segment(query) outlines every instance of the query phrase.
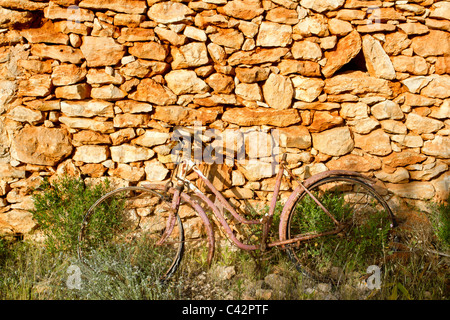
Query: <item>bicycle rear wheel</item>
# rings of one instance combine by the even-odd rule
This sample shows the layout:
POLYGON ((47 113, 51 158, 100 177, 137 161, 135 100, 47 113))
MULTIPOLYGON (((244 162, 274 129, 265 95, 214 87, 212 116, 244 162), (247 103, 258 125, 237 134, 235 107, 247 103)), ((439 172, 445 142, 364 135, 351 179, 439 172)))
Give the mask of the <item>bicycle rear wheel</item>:
POLYGON ((85 215, 79 235, 78 255, 81 260, 88 264, 94 260, 98 266, 99 261, 106 265, 98 267, 109 269, 117 262, 126 262, 145 269, 158 281, 163 281, 169 278, 177 269, 183 254, 184 232, 180 217, 171 213, 172 194, 141 187, 126 187, 111 191, 96 201, 90 208, 85 215), (169 216, 171 216, 172 225, 168 224, 169 216), (171 232, 166 234, 167 227, 171 232), (167 236, 164 241, 160 238, 167 236))
POLYGON ((394 217, 385 200, 376 192, 374 188, 361 179, 344 176, 331 176, 320 180, 312 184, 308 189, 327 209, 335 219, 330 218, 314 201, 306 192, 302 193, 291 208, 286 230, 286 239, 291 239, 301 235, 312 236, 323 233, 330 234, 295 243, 288 248, 288 255, 300 271, 321 281, 327 281, 336 284, 346 283, 348 279, 367 275, 368 266, 381 266, 388 253, 392 229, 395 225, 394 217), (339 225, 342 229, 337 233, 339 225))

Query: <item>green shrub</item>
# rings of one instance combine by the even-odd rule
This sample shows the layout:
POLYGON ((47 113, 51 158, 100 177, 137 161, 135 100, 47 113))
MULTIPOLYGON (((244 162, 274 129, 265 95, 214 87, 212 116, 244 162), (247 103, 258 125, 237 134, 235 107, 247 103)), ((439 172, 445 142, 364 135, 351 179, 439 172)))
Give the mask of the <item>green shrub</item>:
POLYGON ((432 225, 433 223, 434 232, 437 238, 439 247, 442 247, 443 250, 450 250, 450 195, 449 195, 446 203, 437 204, 433 208, 431 217, 432 225))
POLYGON ((33 195, 34 204, 35 208, 32 212, 41 229, 47 237, 45 243, 49 252, 68 251, 75 251, 77 246, 78 236, 80 229, 81 223, 86 212, 89 208, 97 199, 110 190, 110 184, 108 180, 102 182, 94 185, 86 185, 83 179, 64 176, 51 183, 47 179, 42 183, 33 195))

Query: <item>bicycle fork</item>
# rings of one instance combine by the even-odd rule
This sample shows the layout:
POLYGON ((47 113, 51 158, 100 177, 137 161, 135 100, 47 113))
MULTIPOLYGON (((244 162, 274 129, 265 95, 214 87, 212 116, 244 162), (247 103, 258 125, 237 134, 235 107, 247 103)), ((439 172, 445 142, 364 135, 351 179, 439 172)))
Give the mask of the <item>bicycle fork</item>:
POLYGON ((164 232, 161 237, 156 244, 157 246, 162 245, 169 236, 173 231, 175 225, 177 212, 181 201, 181 194, 184 188, 184 184, 182 183, 178 183, 175 189, 175 191, 174 195, 172 199, 171 205, 169 209, 169 216, 166 223, 166 227, 164 232))

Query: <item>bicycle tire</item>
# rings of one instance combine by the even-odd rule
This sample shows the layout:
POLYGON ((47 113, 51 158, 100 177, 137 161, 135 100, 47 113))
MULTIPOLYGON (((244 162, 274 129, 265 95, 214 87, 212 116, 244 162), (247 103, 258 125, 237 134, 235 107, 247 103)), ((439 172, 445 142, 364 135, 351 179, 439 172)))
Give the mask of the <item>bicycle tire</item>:
MULTIPOLYGON (((355 274, 367 278, 367 268, 374 265, 382 267, 388 252, 393 229, 396 224, 394 215, 386 202, 371 185, 359 178, 344 176, 328 176, 312 184, 308 189, 327 209, 337 221, 347 226, 338 233, 323 236, 299 242, 287 248, 287 253, 299 271, 308 276, 319 281, 332 283, 336 285, 348 283, 347 279, 354 281, 355 274)), ((336 230, 336 225, 333 221, 313 200, 307 193, 302 192, 289 210, 289 215, 286 230, 286 239, 291 239, 300 234, 317 234, 336 230)))
POLYGON ((173 194, 160 190, 156 191, 146 187, 137 187, 133 186, 113 190, 100 198, 89 208, 84 217, 78 237, 78 256, 80 260, 88 264, 95 260, 97 264, 101 260, 110 265, 116 255, 122 262, 125 257, 131 264, 138 265, 145 269, 152 268, 151 272, 156 281, 162 282, 170 278, 178 268, 183 256, 184 246, 184 230, 179 214, 175 215, 175 224, 172 231, 161 245, 157 243, 166 230, 173 194))

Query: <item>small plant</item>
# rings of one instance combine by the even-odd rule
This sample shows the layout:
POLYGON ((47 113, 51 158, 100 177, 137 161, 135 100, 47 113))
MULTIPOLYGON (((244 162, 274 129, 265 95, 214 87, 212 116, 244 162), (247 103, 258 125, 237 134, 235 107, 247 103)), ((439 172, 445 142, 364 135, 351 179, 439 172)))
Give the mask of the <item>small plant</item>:
POLYGON ((436 235, 438 244, 443 248, 439 248, 445 251, 450 250, 450 193, 446 203, 443 203, 435 205, 433 207, 431 218, 431 222, 432 222, 435 235, 436 235))
MULTIPOLYGON (((68 251, 72 251, 76 250, 77 242, 77 238, 84 215, 88 209, 96 200, 110 189, 110 185, 108 180, 94 185, 86 185, 82 179, 65 176, 51 183, 46 179, 35 192, 33 197, 35 208, 32 212, 39 225, 40 229, 47 235, 46 242, 47 249, 51 252, 68 251)), ((99 230, 103 227, 98 224, 99 230)))

